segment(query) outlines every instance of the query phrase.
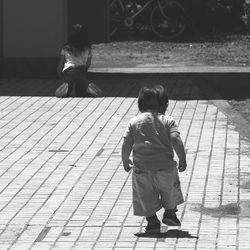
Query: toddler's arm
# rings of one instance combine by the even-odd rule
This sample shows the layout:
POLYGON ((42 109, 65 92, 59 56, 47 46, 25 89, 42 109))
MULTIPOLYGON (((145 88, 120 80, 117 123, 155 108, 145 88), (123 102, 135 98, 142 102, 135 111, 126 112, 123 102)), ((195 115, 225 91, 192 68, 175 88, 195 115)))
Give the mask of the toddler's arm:
POLYGON ((170 136, 171 142, 176 153, 179 159, 179 171, 181 172, 185 171, 187 165, 186 160, 186 155, 183 143, 180 136, 178 132, 172 132, 174 133, 170 133, 170 136))
POLYGON ((124 170, 127 172, 129 172, 133 166, 133 164, 129 157, 130 157, 131 152, 133 147, 134 141, 132 134, 132 128, 130 123, 128 124, 123 137, 122 152, 122 159, 124 170))
POLYGON ((123 166, 125 171, 128 172, 131 170, 133 164, 131 160, 129 159, 132 149, 133 144, 131 140, 129 139, 131 138, 124 137, 123 143, 122 146, 122 158, 123 166))

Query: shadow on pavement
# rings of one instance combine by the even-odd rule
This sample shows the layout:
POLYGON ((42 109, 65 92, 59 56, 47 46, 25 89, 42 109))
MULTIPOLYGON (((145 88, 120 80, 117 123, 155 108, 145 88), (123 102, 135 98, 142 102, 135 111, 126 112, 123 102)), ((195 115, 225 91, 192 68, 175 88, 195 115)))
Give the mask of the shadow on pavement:
POLYGON ((175 229, 176 230, 168 230, 167 232, 155 233, 136 233, 135 236, 145 238, 199 238, 196 236, 192 236, 188 231, 184 231, 175 229))
POLYGON ((211 86, 218 91, 221 96, 223 96, 224 99, 229 100, 236 100, 238 101, 250 98, 250 76, 246 75, 237 75, 233 76, 227 75, 229 76, 223 78, 223 79, 217 78, 219 79, 213 79, 211 86))
MULTIPOLYGON (((241 100, 246 98, 250 98, 250 93, 249 74, 244 74, 240 75, 236 74, 220 75, 213 76, 205 74, 191 75, 182 74, 151 75, 128 75, 114 76, 99 76, 90 78, 90 81, 94 82, 97 86, 101 88, 103 93, 101 97, 137 97, 139 90, 142 86, 151 86, 157 84, 161 84, 166 87, 170 99, 179 100, 196 100, 221 99, 221 95, 225 99, 230 99, 241 100), (214 91, 207 91, 208 87, 214 91)), ((0 96, 49 96, 53 97, 56 89, 61 83, 61 81, 57 79, 0 79, 0 96)))

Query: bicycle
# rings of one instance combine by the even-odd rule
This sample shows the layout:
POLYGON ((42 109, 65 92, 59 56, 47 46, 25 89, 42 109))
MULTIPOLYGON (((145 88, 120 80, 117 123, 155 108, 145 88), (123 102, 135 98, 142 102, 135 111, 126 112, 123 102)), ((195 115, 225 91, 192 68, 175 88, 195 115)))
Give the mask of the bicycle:
POLYGON ((110 37, 112 38, 121 30, 125 27, 127 29, 139 31, 144 28, 150 29, 160 38, 167 40, 171 40, 176 38, 180 38, 188 28, 192 26, 190 20, 191 20, 184 7, 180 3, 175 0, 111 0, 109 5, 110 9, 110 37))

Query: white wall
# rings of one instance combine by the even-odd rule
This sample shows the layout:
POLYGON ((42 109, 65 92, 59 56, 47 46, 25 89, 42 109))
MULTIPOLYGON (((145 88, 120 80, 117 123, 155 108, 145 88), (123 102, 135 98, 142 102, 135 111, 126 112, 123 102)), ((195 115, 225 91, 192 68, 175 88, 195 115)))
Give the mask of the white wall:
POLYGON ((67 29, 67 22, 66 18, 67 14, 66 5, 66 0, 3 0, 3 49, 4 57, 57 57, 61 47, 65 40, 67 29))

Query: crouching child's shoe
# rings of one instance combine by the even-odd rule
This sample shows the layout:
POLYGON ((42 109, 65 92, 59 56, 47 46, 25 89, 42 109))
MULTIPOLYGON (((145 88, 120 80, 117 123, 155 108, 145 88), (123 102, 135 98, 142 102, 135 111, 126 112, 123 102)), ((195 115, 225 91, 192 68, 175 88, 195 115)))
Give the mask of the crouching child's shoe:
POLYGON ((172 209, 170 210, 165 210, 162 221, 163 223, 169 226, 180 226, 181 224, 179 219, 177 218, 176 213, 177 209, 172 209))
POLYGON ((64 83, 62 84, 57 88, 55 92, 55 96, 59 98, 66 97, 68 95, 69 85, 68 83, 64 83))

